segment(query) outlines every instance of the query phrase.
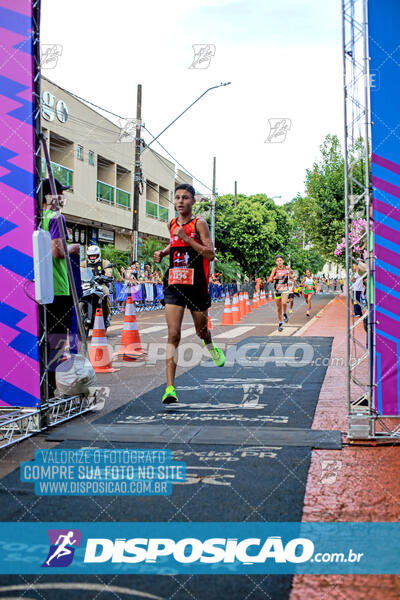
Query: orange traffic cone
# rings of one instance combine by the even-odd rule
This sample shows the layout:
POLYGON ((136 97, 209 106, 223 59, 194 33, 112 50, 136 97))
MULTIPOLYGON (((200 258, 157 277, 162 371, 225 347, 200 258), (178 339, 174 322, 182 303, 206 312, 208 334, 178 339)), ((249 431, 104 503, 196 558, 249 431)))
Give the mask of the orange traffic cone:
POLYGON ((258 309, 260 306, 259 292, 256 292, 255 297, 256 295, 256 308, 258 309))
POLYGON ((95 372, 98 373, 111 373, 120 370, 112 367, 111 357, 108 345, 105 329, 102 309, 96 309, 94 325, 92 335, 92 341, 89 353, 89 358, 95 372))
POLYGON ((246 302, 245 306, 246 308, 246 314, 247 314, 251 313, 251 309, 250 305, 248 292, 245 292, 246 302))
POLYGON ((241 318, 240 316, 239 305, 238 296, 236 292, 233 297, 232 306, 232 316, 233 324, 235 323, 239 323, 241 318))
POLYGON ((273 301, 271 288, 269 291, 268 299, 268 303, 273 301))
POLYGON ((207 326, 209 330, 212 330, 213 329, 211 321, 209 311, 208 313, 208 322, 207 326))
POLYGON ((233 323, 232 316, 232 312, 229 295, 230 294, 226 293, 225 302, 222 320, 220 325, 232 325, 233 323))
POLYGON ((261 305, 267 304, 266 303, 265 291, 261 290, 260 298, 261 302, 261 305))
POLYGON ((258 308, 256 296, 256 295, 255 291, 253 295, 251 309, 254 310, 257 308, 258 308))
POLYGON ((114 356, 120 360, 129 361, 136 360, 144 357, 145 352, 142 347, 136 317, 135 305, 134 304, 131 296, 127 296, 124 321, 124 327, 122 335, 120 350, 114 356))
POLYGON ((242 292, 239 292, 239 309, 240 319, 247 315, 246 314, 245 304, 244 297, 242 292))

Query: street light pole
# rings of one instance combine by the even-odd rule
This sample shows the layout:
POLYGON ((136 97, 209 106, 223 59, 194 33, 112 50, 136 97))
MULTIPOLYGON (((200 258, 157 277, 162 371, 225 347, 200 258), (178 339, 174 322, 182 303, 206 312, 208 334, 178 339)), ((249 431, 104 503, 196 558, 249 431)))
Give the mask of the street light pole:
MULTIPOLYGON (((211 236, 214 248, 215 250, 215 216, 216 194, 216 157, 213 157, 213 183, 212 190, 211 213, 211 236)), ((211 274, 215 274, 215 261, 211 261, 211 274)))
POLYGON ((142 88, 141 84, 138 84, 137 89, 137 100, 136 123, 135 150, 135 164, 133 206, 132 231, 131 242, 131 263, 138 261, 138 246, 139 224, 139 201, 141 178, 141 162, 140 158, 141 144, 141 116, 142 94, 142 88))
POLYGON ((170 123, 156 136, 152 138, 152 140, 146 145, 144 149, 149 148, 150 145, 155 141, 168 129, 184 114, 195 104, 205 95, 210 91, 217 88, 226 86, 231 84, 231 82, 221 83, 220 84, 213 86, 209 88, 205 91, 195 100, 182 112, 170 123))

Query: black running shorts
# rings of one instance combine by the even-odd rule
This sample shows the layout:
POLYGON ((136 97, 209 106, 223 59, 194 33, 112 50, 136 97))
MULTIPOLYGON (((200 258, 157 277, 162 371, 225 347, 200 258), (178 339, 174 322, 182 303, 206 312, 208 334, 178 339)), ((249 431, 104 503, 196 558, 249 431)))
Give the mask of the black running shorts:
POLYGON ((192 311, 196 311, 205 312, 211 305, 211 298, 208 292, 203 294, 198 288, 191 289, 192 286, 181 285, 183 286, 168 285, 167 287, 164 287, 164 299, 161 304, 170 304, 185 307, 192 311))

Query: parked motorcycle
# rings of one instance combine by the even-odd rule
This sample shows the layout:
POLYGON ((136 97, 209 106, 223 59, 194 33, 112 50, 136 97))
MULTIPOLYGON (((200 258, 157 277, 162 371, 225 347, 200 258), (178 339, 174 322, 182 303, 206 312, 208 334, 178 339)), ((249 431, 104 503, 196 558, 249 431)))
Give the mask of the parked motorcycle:
MULTIPOLYGON (((109 325, 110 315, 108 310, 107 297, 102 285, 107 285, 115 279, 104 275, 99 275, 95 276, 91 268, 81 268, 82 295, 79 301, 79 305, 86 336, 88 336, 91 329, 93 329, 96 309, 101 308, 103 312, 105 327, 106 331, 109 325)), ((107 268, 113 267, 112 263, 107 268)))

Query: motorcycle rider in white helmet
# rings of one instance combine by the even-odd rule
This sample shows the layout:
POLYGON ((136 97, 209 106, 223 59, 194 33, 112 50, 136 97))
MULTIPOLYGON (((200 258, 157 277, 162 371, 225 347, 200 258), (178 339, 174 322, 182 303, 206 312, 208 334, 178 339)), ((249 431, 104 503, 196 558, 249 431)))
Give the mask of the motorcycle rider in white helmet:
MULTIPOLYGON (((101 250, 99 246, 95 245, 92 245, 87 248, 87 259, 81 262, 81 267, 86 268, 91 268, 93 272, 94 276, 104 275, 108 277, 112 277, 112 268, 107 268, 111 263, 107 260, 101 258, 101 250)), ((107 297, 106 308, 106 313, 104 316, 105 326, 108 327, 110 322, 111 307, 109 287, 103 283, 102 288, 107 297)))

